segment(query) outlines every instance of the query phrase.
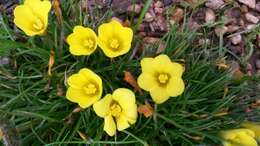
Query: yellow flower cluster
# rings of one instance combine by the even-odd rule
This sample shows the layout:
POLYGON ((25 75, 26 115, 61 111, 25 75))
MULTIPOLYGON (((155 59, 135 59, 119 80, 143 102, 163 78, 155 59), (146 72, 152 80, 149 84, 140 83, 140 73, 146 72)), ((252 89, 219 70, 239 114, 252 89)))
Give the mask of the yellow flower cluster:
POLYGON ((94 31, 90 28, 85 27, 81 26, 75 26, 73 30, 73 33, 68 36, 67 41, 70 46, 69 50, 70 50, 71 54, 76 55, 89 55, 93 53, 96 49, 97 45, 101 48, 105 55, 111 58, 117 57, 121 55, 126 54, 130 49, 133 36, 133 32, 131 28, 123 27, 121 23, 120 23, 115 20, 110 21, 112 22, 102 24, 98 29, 98 38, 94 31))
MULTIPOLYGON (((138 114, 137 113, 137 106, 134 92, 125 88, 120 88, 115 90, 110 94, 106 94, 102 99, 103 89, 102 78, 88 68, 82 68, 79 72, 72 75, 67 79, 68 89, 67 88, 66 98, 72 102, 76 103, 83 108, 87 108, 92 106, 96 114, 100 117, 104 118, 104 130, 111 136, 115 135, 116 131, 117 130, 121 131, 129 127, 136 122, 138 114)), ((70 53, 74 55, 91 55, 97 48, 98 45, 107 57, 112 58, 120 56, 129 52, 133 36, 133 32, 131 28, 125 27, 116 20, 112 20, 111 22, 102 24, 98 28, 98 37, 96 34, 91 28, 80 26, 75 26, 72 32, 67 38, 70 53)), ((155 103, 160 104, 165 102, 171 97, 181 95, 184 91, 185 86, 182 77, 184 70, 183 66, 171 60, 167 55, 160 55, 154 58, 143 58, 141 61, 141 68, 142 72, 138 78, 138 85, 146 91, 150 92, 150 94, 155 103)), ((14 23, 29 36, 40 35, 44 34, 48 25, 48 14, 51 8, 51 4, 49 0, 25 0, 24 4, 17 6, 14 11, 14 23)))
POLYGON ((235 129, 223 131, 220 132, 220 135, 223 139, 223 145, 226 146, 258 146, 257 141, 257 139, 260 143, 260 124, 255 123, 251 122, 245 122, 240 125, 245 128, 235 129))

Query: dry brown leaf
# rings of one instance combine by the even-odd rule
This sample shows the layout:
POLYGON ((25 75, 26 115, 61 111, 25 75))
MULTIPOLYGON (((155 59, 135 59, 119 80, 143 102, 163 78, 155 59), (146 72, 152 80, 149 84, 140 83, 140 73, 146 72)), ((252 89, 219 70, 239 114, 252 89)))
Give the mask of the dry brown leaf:
POLYGON ((63 24, 63 19, 62 12, 60 6, 60 0, 53 0, 52 5, 54 12, 57 18, 58 23, 61 25, 63 24))
POLYGON ((140 105, 138 108, 138 113, 142 114, 147 118, 152 116, 154 112, 154 110, 152 106, 147 102, 146 101, 145 105, 140 105))
POLYGON ((131 73, 132 72, 126 71, 124 71, 124 81, 131 85, 132 87, 142 95, 143 95, 143 93, 141 89, 137 83, 135 78, 134 77, 131 73))
POLYGON ((85 141, 87 141, 87 136, 83 133, 77 130, 77 132, 81 138, 85 141))
POLYGON ((52 66, 54 65, 55 61, 55 54, 53 50, 51 50, 50 53, 48 67, 48 76, 51 76, 52 74, 52 66))
POLYGON ((179 22, 183 19, 184 15, 184 10, 180 8, 176 8, 173 13, 170 21, 171 24, 174 24, 179 22))

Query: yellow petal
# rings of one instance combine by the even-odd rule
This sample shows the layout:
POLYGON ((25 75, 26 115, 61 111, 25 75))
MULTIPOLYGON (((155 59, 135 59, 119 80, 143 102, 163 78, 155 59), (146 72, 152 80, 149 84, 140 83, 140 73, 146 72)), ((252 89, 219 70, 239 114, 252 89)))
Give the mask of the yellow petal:
POLYGON ((18 27, 24 31, 27 35, 32 36, 37 34, 38 33, 34 31, 32 27, 32 25, 34 22, 36 18, 35 17, 32 12, 32 11, 28 6, 24 5, 21 5, 17 6, 14 10, 14 22, 17 26, 18 27))
POLYGON ((82 74, 77 73, 72 75, 67 79, 67 81, 69 86, 74 88, 81 89, 82 89, 82 88, 87 82, 87 78, 82 74))
POLYGON ((97 46, 97 37, 95 33, 92 29, 86 27, 80 26, 75 26, 73 30, 73 33, 71 34, 67 37, 67 41, 70 46, 70 50, 71 54, 76 55, 89 55, 93 53, 96 50, 97 46), (86 41, 91 41, 92 45, 91 46, 87 46, 83 43, 86 41))
POLYGON ((128 128, 129 127, 131 126, 129 125, 127 117, 126 117, 123 115, 122 115, 120 116, 117 118, 116 117, 117 129, 120 131, 122 131, 128 128))
POLYGON ((84 55, 89 55, 93 52, 91 50, 91 52, 83 47, 82 45, 71 45, 69 48, 70 53, 77 56, 84 55))
POLYGON ((109 136, 114 136, 116 132, 116 125, 114 121, 114 120, 111 115, 107 116, 105 118, 104 128, 104 132, 105 130, 106 132, 109 136))
POLYGON ((110 106, 112 100, 112 96, 111 94, 107 94, 107 95, 93 105, 93 108, 96 114, 101 117, 105 117, 109 114, 110 106))
POLYGON ((158 67, 154 65, 154 59, 152 58, 144 58, 142 59, 140 65, 141 63, 142 72, 150 73, 152 76, 155 72, 156 74, 156 67, 158 67))
POLYGON ((125 88, 119 88, 114 91, 112 96, 115 101, 117 101, 123 110, 123 112, 127 118, 136 119, 137 117, 137 106, 135 102, 135 97, 134 93, 130 90, 125 88))
POLYGON ((255 137, 255 133, 251 130, 243 128, 239 128, 241 129, 235 129, 223 131, 220 133, 221 137, 225 139, 234 139, 232 138, 236 137, 237 134, 242 133, 247 133, 247 135, 249 135, 253 137, 255 137))
POLYGON ((48 0, 25 0, 24 4, 30 7, 35 15, 37 15, 43 22, 45 26, 46 27, 47 27, 48 21, 48 14, 51 8, 51 2, 48 0))
POLYGON ((69 77, 68 81, 69 87, 67 91, 67 95, 66 96, 70 101, 78 103, 81 107, 85 108, 90 106, 96 102, 101 98, 103 88, 102 87, 102 81, 100 77, 90 70, 86 68, 84 68, 80 70, 79 73, 73 74, 73 75, 69 77), (96 86, 94 87, 94 91, 93 93, 89 93, 89 85, 96 86), (86 89, 87 86, 87 91, 86 89))
POLYGON ((98 86, 101 92, 103 90, 102 81, 102 79, 95 73, 89 69, 85 68, 84 68, 80 70, 79 73, 80 74, 81 74, 90 81, 94 81, 98 86))
MULTIPOLYGON (((245 133, 241 133, 240 135, 242 135, 240 137, 241 139, 238 144, 241 144, 243 146, 258 146, 258 145, 255 139, 253 138, 255 137, 250 136, 245 133)), ((234 142, 236 142, 235 139, 234 142)))
POLYGON ((85 108, 89 107, 93 104, 97 102, 99 99, 99 97, 97 96, 90 96, 86 95, 84 91, 82 90, 69 87, 66 93, 66 95, 67 99, 71 101, 71 102, 78 103, 80 107, 85 108))
POLYGON ((254 131, 256 137, 260 142, 260 123, 248 122, 243 122, 241 125, 241 126, 251 130, 254 131))
POLYGON ((147 91, 149 91, 155 86, 158 84, 154 76, 146 72, 142 72, 144 73, 141 73, 137 80, 138 84, 140 87, 141 88, 147 91))
POLYGON ((151 89, 150 94, 152 98, 155 103, 160 104, 164 102, 170 98, 170 97, 167 93, 167 92, 166 88, 158 86, 155 86, 155 87, 151 89))
POLYGON ((167 94, 171 96, 172 97, 178 96, 178 95, 182 94, 185 88, 185 86, 183 80, 179 77, 171 77, 171 78, 168 83, 166 88, 167 92, 167 94))
POLYGON ((129 46, 128 49, 131 45, 131 44, 133 37, 133 33, 132 29, 127 27, 123 27, 120 31, 117 31, 121 34, 118 34, 122 36, 122 41, 125 43, 122 45, 129 46))
POLYGON ((101 24, 98 29, 98 44, 102 50, 105 54, 107 56, 111 58, 112 58, 125 54, 130 50, 131 46, 132 39, 133 37, 133 33, 131 29, 126 27, 123 27, 120 23, 115 20, 110 21, 112 22, 101 24), (119 42, 119 48, 116 50, 111 49, 111 48, 109 45, 111 41, 113 38, 117 39, 119 42))
POLYGON ((184 67, 180 64, 178 63, 172 62, 172 65, 170 67, 171 71, 170 69, 171 75, 179 77, 181 77, 184 71, 184 67))

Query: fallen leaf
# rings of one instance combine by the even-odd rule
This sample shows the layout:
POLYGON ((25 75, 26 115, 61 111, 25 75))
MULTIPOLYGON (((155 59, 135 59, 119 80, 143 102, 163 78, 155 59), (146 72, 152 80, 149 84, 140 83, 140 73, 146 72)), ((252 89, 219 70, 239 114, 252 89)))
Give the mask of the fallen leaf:
POLYGON ((137 83, 135 78, 134 77, 131 73, 132 72, 126 71, 124 71, 124 81, 125 81, 129 84, 137 91, 142 95, 143 95, 143 93, 141 89, 137 83))
POLYGON ((138 108, 138 113, 142 114, 147 118, 152 116, 154 112, 154 110, 152 106, 147 102, 143 105, 140 105, 138 108))
POLYGON ((178 23, 183 19, 184 15, 184 10, 180 8, 176 8, 173 12, 170 22, 172 24, 178 23))
POLYGON ((51 76, 52 74, 52 66, 54 65, 55 61, 55 54, 53 50, 51 50, 50 53, 48 67, 48 75, 51 76))
POLYGON ((87 141, 87 136, 83 133, 78 130, 77 131, 77 132, 81 138, 85 141, 87 141))
POLYGON ((60 6, 60 0, 53 0, 52 5, 54 12, 57 18, 58 23, 61 25, 63 24, 63 19, 62 12, 60 6))

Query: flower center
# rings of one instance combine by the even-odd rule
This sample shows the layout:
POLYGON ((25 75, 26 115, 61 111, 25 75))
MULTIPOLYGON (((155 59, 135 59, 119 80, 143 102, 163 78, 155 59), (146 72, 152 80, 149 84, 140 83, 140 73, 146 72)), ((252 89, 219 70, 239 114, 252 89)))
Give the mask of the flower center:
POLYGON ((162 74, 159 74, 158 79, 159 83, 164 84, 166 84, 168 82, 169 78, 170 77, 166 74, 164 73, 160 73, 162 74))
POLYGON ((111 105, 110 103, 110 109, 112 116, 117 117, 119 117, 122 111, 122 109, 120 105, 115 101, 112 101, 111 105))
POLYGON ((113 38, 112 40, 111 38, 110 47, 113 49, 118 49, 119 45, 120 45, 118 40, 113 38))
POLYGON ((37 30, 41 30, 42 29, 44 25, 42 21, 38 18, 37 18, 35 22, 33 24, 33 28, 37 30))
POLYGON ((94 47, 94 43, 91 39, 87 39, 83 41, 83 45, 87 48, 93 48, 94 47))
POLYGON ((87 95, 91 95, 96 93, 97 91, 97 89, 95 85, 91 83, 83 87, 83 89, 87 95))

